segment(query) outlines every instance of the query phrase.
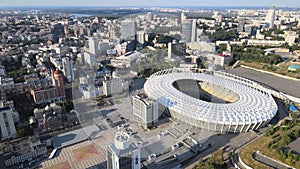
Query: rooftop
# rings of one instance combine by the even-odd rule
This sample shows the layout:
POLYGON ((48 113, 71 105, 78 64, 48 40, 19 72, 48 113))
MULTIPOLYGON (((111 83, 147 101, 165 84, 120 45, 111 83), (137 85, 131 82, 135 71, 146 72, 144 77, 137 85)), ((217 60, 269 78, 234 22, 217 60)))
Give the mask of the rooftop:
POLYGON ((84 141, 88 139, 93 135, 98 132, 100 132, 99 128, 95 125, 91 125, 93 126, 90 126, 79 129, 65 133, 55 136, 54 135, 51 139, 54 149, 57 149, 66 147, 80 142, 84 141))
POLYGON ((300 65, 294 64, 292 64, 288 66, 288 69, 300 69, 300 65))

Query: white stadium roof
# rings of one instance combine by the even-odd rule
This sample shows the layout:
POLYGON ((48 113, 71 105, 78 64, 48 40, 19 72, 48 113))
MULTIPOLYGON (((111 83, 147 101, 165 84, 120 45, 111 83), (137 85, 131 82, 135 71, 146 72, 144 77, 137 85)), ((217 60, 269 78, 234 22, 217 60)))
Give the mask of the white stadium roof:
POLYGON ((223 77, 217 76, 218 72, 215 72, 216 75, 201 73, 195 73, 191 70, 175 69, 169 69, 153 74, 146 82, 144 86, 144 90, 149 97, 156 100, 163 105, 171 110, 176 112, 186 117, 205 122, 226 125, 247 125, 265 122, 271 120, 275 115, 277 111, 277 107, 276 103, 270 94, 257 89, 255 86, 247 85, 245 84, 247 83, 251 84, 249 80, 243 79, 239 82, 223 77), (185 94, 178 90, 173 86, 174 82, 179 80, 183 80, 188 79, 207 82, 213 84, 226 88, 237 94, 239 98, 236 102, 230 103, 216 103, 204 101, 185 94))

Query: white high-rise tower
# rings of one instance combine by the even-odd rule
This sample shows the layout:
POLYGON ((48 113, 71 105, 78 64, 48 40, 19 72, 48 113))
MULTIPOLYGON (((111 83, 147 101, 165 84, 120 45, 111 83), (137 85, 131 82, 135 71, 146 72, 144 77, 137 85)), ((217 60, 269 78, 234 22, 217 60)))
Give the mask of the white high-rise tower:
POLYGON ((184 12, 181 12, 181 16, 180 20, 181 18, 181 23, 182 23, 186 20, 186 16, 185 16, 184 12))
POLYGON ((191 42, 196 42, 197 38, 197 33, 196 20, 194 20, 196 19, 192 20, 192 28, 191 32, 192 30, 191 35, 191 42))
POLYGON ((265 20, 266 20, 266 24, 267 22, 269 26, 269 28, 273 28, 274 24, 275 16, 275 6, 274 6, 270 7, 270 8, 267 13, 265 20))
POLYGON ((123 132, 117 132, 114 140, 114 144, 107 146, 107 169, 120 169, 124 168, 129 169, 140 169, 140 149, 136 145, 132 144, 130 140, 130 136, 127 133, 123 132))
POLYGON ((195 42, 197 37, 197 35, 196 20, 185 20, 182 24, 182 39, 183 41, 188 43, 189 42, 195 42))
POLYGON ((119 37, 123 40, 135 40, 136 38, 135 39, 136 31, 136 22, 130 19, 126 19, 122 21, 121 22, 121 37, 119 37))

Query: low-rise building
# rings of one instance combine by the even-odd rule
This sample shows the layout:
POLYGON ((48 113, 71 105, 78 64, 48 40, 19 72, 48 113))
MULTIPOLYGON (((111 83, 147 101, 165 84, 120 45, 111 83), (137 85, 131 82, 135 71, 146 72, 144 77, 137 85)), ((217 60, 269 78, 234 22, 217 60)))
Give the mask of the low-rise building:
POLYGON ((26 139, 16 140, 9 145, 4 147, 3 150, 4 161, 6 166, 11 166, 20 163, 24 163, 26 160, 31 161, 35 158, 40 157, 47 154, 47 147, 46 143, 42 143, 39 139, 35 137, 30 137, 32 138, 26 139))
POLYGON ((37 109, 39 108, 34 109, 34 115, 37 122, 38 128, 38 132, 42 133, 43 132, 54 130, 63 127, 62 118, 62 112, 61 107, 54 103, 51 103, 51 104, 42 109, 37 109))
POLYGON ((54 70, 56 71, 52 71, 52 75, 51 80, 41 80, 36 81, 31 87, 30 92, 33 97, 35 103, 40 104, 40 103, 44 103, 59 102, 65 99, 65 90, 63 77, 62 73, 58 70, 54 70))
POLYGON ((78 87, 79 91, 84 98, 87 99, 91 99, 104 94, 102 87, 95 87, 95 85, 89 84, 79 84, 78 87))
POLYGON ((252 46, 280 46, 286 43, 285 41, 269 40, 256 40, 248 39, 247 40, 246 39, 247 45, 252 46))
POLYGON ((116 94, 120 94, 127 90, 128 90, 129 86, 129 85, 128 81, 126 81, 121 78, 110 78, 107 76, 106 76, 103 82, 103 93, 107 96, 115 95, 116 94))
POLYGON ((284 34, 285 42, 287 42, 291 47, 294 43, 295 45, 295 42, 298 37, 297 32, 295 31, 285 31, 284 34))
POLYGON ((133 51, 134 52, 129 52, 125 54, 115 58, 111 60, 111 64, 115 66, 116 67, 124 67, 128 68, 131 67, 132 63, 143 57, 145 57, 145 55, 139 52, 133 51))
POLYGON ((4 78, 0 77, 0 87, 5 90, 10 90, 10 91, 15 89, 15 84, 13 78, 4 78))
POLYGON ((225 65, 228 61, 231 57, 232 59, 232 55, 224 53, 225 54, 218 54, 220 55, 212 54, 207 54, 206 57, 209 64, 217 65, 221 66, 225 66, 225 65))

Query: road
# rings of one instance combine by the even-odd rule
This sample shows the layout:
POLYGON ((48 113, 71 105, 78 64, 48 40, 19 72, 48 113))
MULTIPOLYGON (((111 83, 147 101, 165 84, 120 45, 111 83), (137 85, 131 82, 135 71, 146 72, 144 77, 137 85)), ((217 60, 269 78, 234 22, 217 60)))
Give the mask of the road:
POLYGON ((255 153, 253 156, 255 160, 256 160, 266 165, 276 169, 287 169, 289 168, 284 165, 280 164, 274 160, 272 160, 268 158, 265 157, 259 153, 255 153))
POLYGON ((300 82, 283 78, 268 74, 249 69, 240 67, 233 69, 229 69, 225 70, 225 72, 240 76, 252 80, 262 83, 275 89, 284 93, 295 97, 300 98, 300 82))
POLYGON ((186 169, 192 169, 198 162, 200 158, 205 159, 210 156, 211 153, 223 147, 227 147, 236 148, 242 145, 244 145, 250 142, 256 138, 257 138, 258 135, 256 133, 252 132, 249 132, 245 133, 240 133, 238 134, 234 133, 230 133, 219 135, 221 136, 216 135, 212 136, 208 141, 210 144, 211 142, 212 147, 202 152, 198 155, 191 161, 186 169))

